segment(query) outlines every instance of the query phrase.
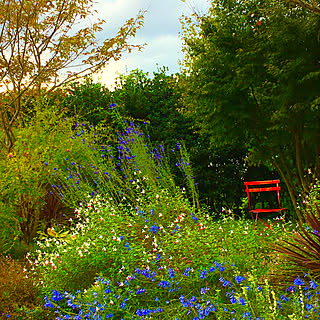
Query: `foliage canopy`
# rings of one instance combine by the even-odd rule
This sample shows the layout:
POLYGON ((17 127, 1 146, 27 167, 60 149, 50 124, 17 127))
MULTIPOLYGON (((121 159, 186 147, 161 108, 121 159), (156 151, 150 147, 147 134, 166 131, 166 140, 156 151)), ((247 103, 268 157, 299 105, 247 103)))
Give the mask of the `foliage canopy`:
MULTIPOLYGON (((230 145, 247 148, 249 153, 249 161, 255 165, 264 164, 277 169, 287 186, 293 206, 297 208, 297 198, 299 191, 304 195, 308 193, 310 186, 319 176, 320 129, 319 124, 319 59, 320 49, 318 38, 320 23, 319 17, 311 14, 300 8, 287 5, 283 2, 258 0, 248 1, 221 0, 213 2, 208 14, 203 16, 196 16, 197 26, 191 18, 186 18, 184 26, 186 81, 186 99, 189 113, 196 115, 203 132, 209 133, 213 146, 230 145)), ((297 209, 298 218, 304 219, 297 209)))
POLYGON ((53 90, 61 85, 100 70, 105 66, 110 59, 119 60, 123 51, 130 51, 134 48, 141 49, 141 46, 131 45, 128 41, 143 24, 143 15, 142 11, 136 17, 129 20, 122 26, 114 37, 104 37, 103 41, 98 41, 97 33, 103 31, 102 27, 105 21, 98 19, 95 23, 90 23, 94 13, 92 0, 55 0, 51 1, 37 0, 33 1, 19 0, 0 1, 0 78, 5 94, 1 94, 0 107, 0 124, 5 136, 3 143, 10 151, 14 143, 14 134, 12 128, 18 120, 26 95, 39 96, 42 90, 53 90))

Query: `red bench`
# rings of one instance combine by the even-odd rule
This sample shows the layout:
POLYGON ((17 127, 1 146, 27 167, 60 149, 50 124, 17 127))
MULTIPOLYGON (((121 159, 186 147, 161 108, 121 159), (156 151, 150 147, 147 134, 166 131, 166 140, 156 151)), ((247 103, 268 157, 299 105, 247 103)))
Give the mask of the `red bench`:
POLYGON ((263 181, 254 181, 244 182, 248 199, 249 208, 249 212, 251 213, 254 223, 255 229, 256 231, 257 221, 260 220, 266 227, 264 230, 270 229, 273 230, 272 227, 276 222, 280 221, 284 221, 287 208, 282 208, 280 202, 280 191, 281 187, 279 186, 280 180, 265 180, 263 181), (278 206, 275 208, 265 208, 258 209, 252 208, 250 193, 260 193, 263 192, 276 192, 278 206), (270 213, 273 212, 278 212, 279 216, 270 224, 264 221, 260 218, 259 214, 270 213))

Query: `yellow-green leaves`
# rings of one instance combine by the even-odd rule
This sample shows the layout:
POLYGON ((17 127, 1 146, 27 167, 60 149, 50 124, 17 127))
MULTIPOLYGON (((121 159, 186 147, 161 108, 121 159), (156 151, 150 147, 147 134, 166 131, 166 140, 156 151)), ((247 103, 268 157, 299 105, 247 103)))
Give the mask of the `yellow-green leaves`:
POLYGON ((15 139, 12 130, 12 125, 19 117, 25 95, 31 95, 36 98, 44 94, 46 90, 53 90, 65 83, 101 70, 110 59, 120 59, 122 52, 131 50, 135 48, 140 49, 141 45, 132 45, 128 43, 129 39, 135 36, 136 32, 143 24, 143 12, 139 12, 136 18, 129 19, 119 30, 115 36, 105 36, 105 40, 98 41, 97 33, 102 31, 105 21, 100 19, 93 22, 95 12, 92 0, 55 0, 51 1, 37 0, 30 1, 0 0, 0 81, 3 85, 1 94, 4 98, 0 100, 0 126, 4 134, 3 146, 7 147, 9 150, 13 147, 15 139))

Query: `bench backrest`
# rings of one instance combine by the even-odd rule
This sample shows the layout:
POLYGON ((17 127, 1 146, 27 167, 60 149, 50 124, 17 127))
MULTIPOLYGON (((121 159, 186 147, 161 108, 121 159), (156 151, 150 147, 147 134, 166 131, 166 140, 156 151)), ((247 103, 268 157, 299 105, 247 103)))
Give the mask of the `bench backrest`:
POLYGON ((249 209, 252 210, 250 200, 250 193, 255 192, 264 192, 275 191, 277 192, 277 196, 279 207, 280 208, 281 208, 280 201, 280 191, 281 187, 279 185, 280 181, 281 180, 278 179, 274 180, 254 181, 243 182, 246 187, 245 191, 246 191, 248 199, 249 205, 249 209))

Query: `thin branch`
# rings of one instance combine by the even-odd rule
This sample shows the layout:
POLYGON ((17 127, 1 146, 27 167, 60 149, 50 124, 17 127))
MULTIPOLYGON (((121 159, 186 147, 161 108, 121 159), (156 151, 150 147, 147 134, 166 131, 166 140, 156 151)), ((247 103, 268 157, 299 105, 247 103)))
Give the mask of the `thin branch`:
POLYGON ((309 2, 301 0, 289 0, 290 3, 295 4, 314 13, 316 14, 320 14, 320 8, 319 4, 316 4, 314 0, 312 5, 309 2))

